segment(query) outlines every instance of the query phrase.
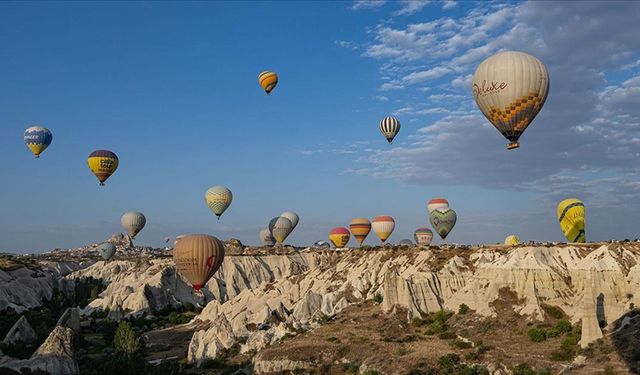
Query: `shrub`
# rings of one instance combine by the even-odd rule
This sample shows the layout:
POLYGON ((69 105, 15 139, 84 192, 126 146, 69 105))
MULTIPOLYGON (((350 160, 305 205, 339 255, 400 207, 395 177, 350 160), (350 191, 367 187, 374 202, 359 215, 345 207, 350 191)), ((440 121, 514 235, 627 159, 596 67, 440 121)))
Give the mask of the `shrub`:
POLYGON ((458 338, 455 332, 448 330, 447 331, 440 333, 439 336, 440 339, 449 340, 458 338))
POLYGON ((397 348, 396 353, 399 356, 403 356, 409 353, 410 351, 403 345, 402 345, 397 348))
POLYGON ((444 309, 438 311, 434 314, 433 319, 436 321, 446 322, 453 314, 454 313, 450 310, 444 309))
POLYGON ((357 374, 359 369, 359 364, 354 362, 350 362, 350 363, 345 364, 343 370, 344 368, 345 373, 350 374, 357 374))
POLYGON ((411 322, 414 327, 420 327, 424 325, 425 323, 425 321, 418 317, 414 317, 411 322))
POLYGON ((536 371, 527 363, 521 363, 511 369, 512 373, 512 375, 536 375, 536 371))
POLYGON ((337 337, 333 336, 332 337, 328 337, 326 340, 330 342, 340 342, 340 341, 337 337))
POLYGON ((373 369, 368 369, 363 372, 362 371, 362 375, 383 375, 380 371, 373 369))
POLYGON ((480 359, 478 353, 474 352, 470 352, 465 354, 465 360, 470 361, 476 361, 480 359))
POLYGON ((464 304, 460 304, 459 307, 458 314, 463 315, 464 315, 469 312, 470 309, 469 306, 463 303, 464 304))
POLYGON ((446 323, 439 321, 434 321, 428 326, 425 332, 426 335, 429 335, 440 334, 446 331, 447 331, 448 327, 446 323))
POLYGON ((449 353, 439 358, 438 363, 440 369, 444 372, 450 373, 455 371, 455 369, 459 366, 460 362, 460 356, 454 353, 449 353))
POLYGON ((344 345, 341 345, 337 350, 337 354, 342 357, 349 353, 350 349, 350 348, 344 345))
POLYGON ((568 333, 572 331, 572 327, 571 323, 567 320, 562 320, 558 321, 555 327, 555 328, 559 333, 563 334, 568 333))
POLYGON ((457 339, 451 344, 454 346, 460 349, 468 349, 472 347, 473 346, 472 343, 458 339, 457 339))
POLYGON ((376 293, 374 297, 374 302, 378 304, 381 304, 383 301, 383 297, 381 293, 376 293))
POLYGON ((542 305, 542 307, 546 314, 551 317, 555 319, 562 319, 565 315, 563 311, 559 307, 547 305, 542 305))
POLYGON ((529 338, 532 342, 542 342, 546 340, 546 333, 544 329, 536 328, 530 328, 527 332, 527 334, 529 338))
POLYGON ((605 366, 604 373, 606 375, 615 375, 616 373, 612 367, 611 366, 607 366, 606 368, 605 366))
POLYGON ((137 352, 140 348, 139 342, 138 342, 132 329, 128 322, 124 321, 121 321, 115 333, 114 344, 115 348, 117 352, 122 352, 128 356, 132 355, 137 352))

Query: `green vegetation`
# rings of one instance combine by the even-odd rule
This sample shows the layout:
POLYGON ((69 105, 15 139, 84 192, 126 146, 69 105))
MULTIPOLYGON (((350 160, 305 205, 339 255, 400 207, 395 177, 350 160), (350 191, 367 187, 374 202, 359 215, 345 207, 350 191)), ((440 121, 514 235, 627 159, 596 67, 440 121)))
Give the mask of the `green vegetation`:
POLYGON ((529 338, 532 342, 542 342, 546 340, 547 336, 546 337, 546 332, 544 329, 540 328, 530 328, 527 332, 527 334, 529 338))
POLYGON ((554 319, 561 319, 565 317, 563 310, 558 307, 544 304, 541 305, 542 308, 548 316, 554 319))
POLYGON ((343 367, 344 372, 348 374, 357 374, 359 370, 360 365, 359 364, 354 362, 352 362, 345 364, 343 367))
POLYGON ((458 314, 463 315, 467 314, 468 313, 470 309, 469 306, 463 303, 464 304, 460 304, 459 307, 458 314))
POLYGON ((123 353, 128 356, 132 356, 140 350, 140 346, 131 327, 127 321, 121 321, 115 333, 114 344, 116 352, 123 353))
POLYGON ((383 373, 377 370, 373 369, 368 369, 363 372, 362 371, 362 375, 383 375, 383 373))
POLYGON ((381 293, 376 293, 374 297, 374 302, 378 304, 381 304, 383 301, 383 297, 381 293))
POLYGON ((477 365, 470 366, 465 364, 461 362, 460 356, 454 353, 451 353, 444 356, 440 357, 438 361, 439 369, 439 373, 443 374, 452 375, 488 375, 489 373, 487 369, 481 366, 477 365))
POLYGON ((616 373, 612 367, 611 366, 607 366, 606 368, 605 366, 604 373, 606 375, 615 375, 616 373))

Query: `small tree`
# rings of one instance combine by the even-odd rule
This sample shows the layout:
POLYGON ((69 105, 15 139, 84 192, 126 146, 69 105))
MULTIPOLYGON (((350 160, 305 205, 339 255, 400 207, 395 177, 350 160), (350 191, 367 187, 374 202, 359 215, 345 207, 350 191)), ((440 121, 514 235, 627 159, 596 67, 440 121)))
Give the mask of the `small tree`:
POLYGON ((90 301, 92 301, 98 298, 100 292, 98 286, 96 286, 91 289, 90 297, 90 301))
POLYGON ((134 332, 128 322, 124 321, 121 321, 115 333, 114 344, 115 348, 117 352, 121 352, 129 356, 134 354, 140 349, 139 343, 136 338, 134 332))

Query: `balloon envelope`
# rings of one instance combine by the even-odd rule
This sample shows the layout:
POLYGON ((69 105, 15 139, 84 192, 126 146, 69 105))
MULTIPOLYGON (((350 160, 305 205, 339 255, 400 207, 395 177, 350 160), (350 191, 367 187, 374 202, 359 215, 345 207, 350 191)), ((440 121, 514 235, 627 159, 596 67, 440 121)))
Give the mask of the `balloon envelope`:
POLYGON ((515 235, 510 235, 505 238, 504 243, 506 245, 512 245, 510 246, 516 245, 520 243, 519 237, 515 235))
POLYGON ((263 246, 271 246, 275 245, 276 241, 276 239, 272 236, 271 231, 267 228, 260 230, 259 235, 260 239, 263 246))
POLYGON ((443 240, 446 238, 455 225, 457 220, 457 216, 454 210, 450 209, 444 209, 440 208, 435 210, 430 213, 430 222, 432 226, 440 236, 443 240))
POLYGON ((380 131, 387 140, 390 145, 393 140, 400 130, 401 126, 398 119, 390 116, 391 117, 386 117, 381 120, 379 126, 380 131))
POLYGON ((221 266, 225 255, 224 243, 215 237, 203 234, 194 234, 185 236, 176 242, 173 252, 173 258, 177 271, 186 279, 190 282, 196 291, 200 290, 221 266))
POLYGON ((392 233, 395 227, 395 220, 390 216, 384 215, 382 216, 378 216, 373 219, 372 224, 372 228, 374 232, 378 237, 382 241, 383 245, 392 233))
POLYGON ((429 200, 429 201, 427 205, 428 210, 428 214, 435 210, 440 208, 447 209, 449 208, 449 203, 446 199, 442 198, 436 198, 429 200))
POLYGON ((329 240, 333 243, 336 248, 342 248, 346 246, 350 238, 350 233, 348 229, 344 227, 338 227, 332 229, 329 233, 329 240))
POLYGON ((119 164, 119 160, 116 154, 107 150, 97 150, 90 154, 87 160, 88 165, 92 173, 96 176, 100 183, 100 185, 104 185, 104 183, 117 169, 119 164))
POLYGON ((142 213, 138 212, 126 212, 121 218, 121 223, 124 228, 127 232, 129 236, 133 238, 143 229, 146 223, 146 218, 142 213))
POLYGON ((97 247, 96 250, 101 257, 105 260, 109 260, 115 255, 116 251, 116 247, 110 242, 104 242, 97 247))
POLYGON ((585 207, 583 202, 577 199, 573 198, 571 199, 567 199, 560 202, 557 208, 557 215, 562 231, 569 242, 579 242, 583 243, 586 242, 585 225, 585 207))
POLYGON ((292 222, 292 226, 293 226, 292 230, 294 230, 298 224, 299 220, 299 216, 294 212, 290 211, 286 211, 281 214, 280 217, 284 217, 288 219, 292 222))
POLYGON ((312 248, 319 249, 328 249, 331 247, 330 243, 324 240, 317 240, 312 246, 312 248))
POLYGON ((51 144, 52 140, 52 134, 49 129, 43 127, 37 126, 33 126, 25 130, 23 139, 27 146, 35 156, 37 158, 39 158, 40 154, 51 144))
POLYGON ((547 70, 544 64, 532 55, 526 53, 513 51, 506 51, 495 54, 483 61, 478 67, 473 77, 472 88, 475 100, 479 108, 485 116, 510 142, 506 148, 510 149, 519 147, 518 139, 540 111, 547 97, 549 88, 549 78, 547 70))
POLYGON ((414 238, 417 244, 426 246, 430 245, 431 242, 433 238, 433 233, 430 228, 423 227, 415 230, 414 234, 414 238))
POLYGON ((404 239, 399 242, 399 245, 407 245, 411 246, 414 245, 413 241, 412 241, 409 239, 404 239))
POLYGON ((278 82, 278 77, 276 73, 272 71, 264 71, 259 74, 258 79, 260 85, 268 95, 274 89, 278 82))
POLYGON ((210 188, 206 191, 205 196, 205 202, 212 212, 219 218, 231 204, 233 197, 232 193, 227 187, 218 185, 210 188))
POLYGON ((276 239, 277 243, 282 244, 286 239, 293 229, 293 225, 291 221, 284 217, 276 217, 270 220, 269 226, 269 230, 271 231, 272 236, 276 239))
POLYGON ((371 231, 371 223, 368 219, 364 218, 356 218, 351 221, 349 227, 351 232, 356 239, 359 244, 361 245, 371 231))

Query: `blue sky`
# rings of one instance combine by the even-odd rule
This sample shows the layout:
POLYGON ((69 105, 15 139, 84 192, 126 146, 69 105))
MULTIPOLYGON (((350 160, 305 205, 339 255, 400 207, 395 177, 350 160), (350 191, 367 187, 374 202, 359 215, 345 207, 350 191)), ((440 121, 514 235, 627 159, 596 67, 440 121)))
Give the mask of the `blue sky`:
MULTIPOLYGON (((587 203, 588 239, 637 238, 635 197, 640 187, 637 177, 640 82, 640 44, 633 32, 640 10, 635 3, 487 3, 358 1, 354 2, 76 3, 0 3, 0 176, 0 251, 34 252, 100 242, 121 229, 119 219, 126 210, 139 210, 147 215, 147 227, 138 235, 140 244, 159 246, 163 237, 187 233, 210 233, 224 239, 234 237, 248 244, 258 244, 258 231, 283 210, 297 211, 302 220, 288 241, 300 246, 324 238, 333 226, 347 226, 352 217, 388 214, 397 218, 392 242, 411 237, 414 229, 428 224, 425 201, 436 196, 446 196, 460 217, 449 241, 472 243, 501 241, 512 232, 524 239, 562 240, 555 216, 555 203, 568 196, 577 196, 587 203), (521 149, 507 153, 502 136, 487 123, 476 108, 469 90, 470 75, 481 60, 502 49, 518 49, 534 54, 547 64, 551 77, 551 94, 539 117, 523 136, 521 149), (119 154, 121 166, 102 189, 86 166, 87 154, 103 147, 119 154), (35 161, 22 141, 23 130, 35 123, 50 128, 54 135, 53 143, 40 159, 35 161), (218 223, 203 202, 205 190, 215 184, 227 185, 234 193, 234 202, 218 223), (400 118, 403 129, 390 147, 376 128, 379 120, 390 113, 400 118), (257 74, 264 69, 277 70, 281 81, 268 98, 257 85, 257 74)), ((372 233, 366 243, 378 242, 372 233)))

